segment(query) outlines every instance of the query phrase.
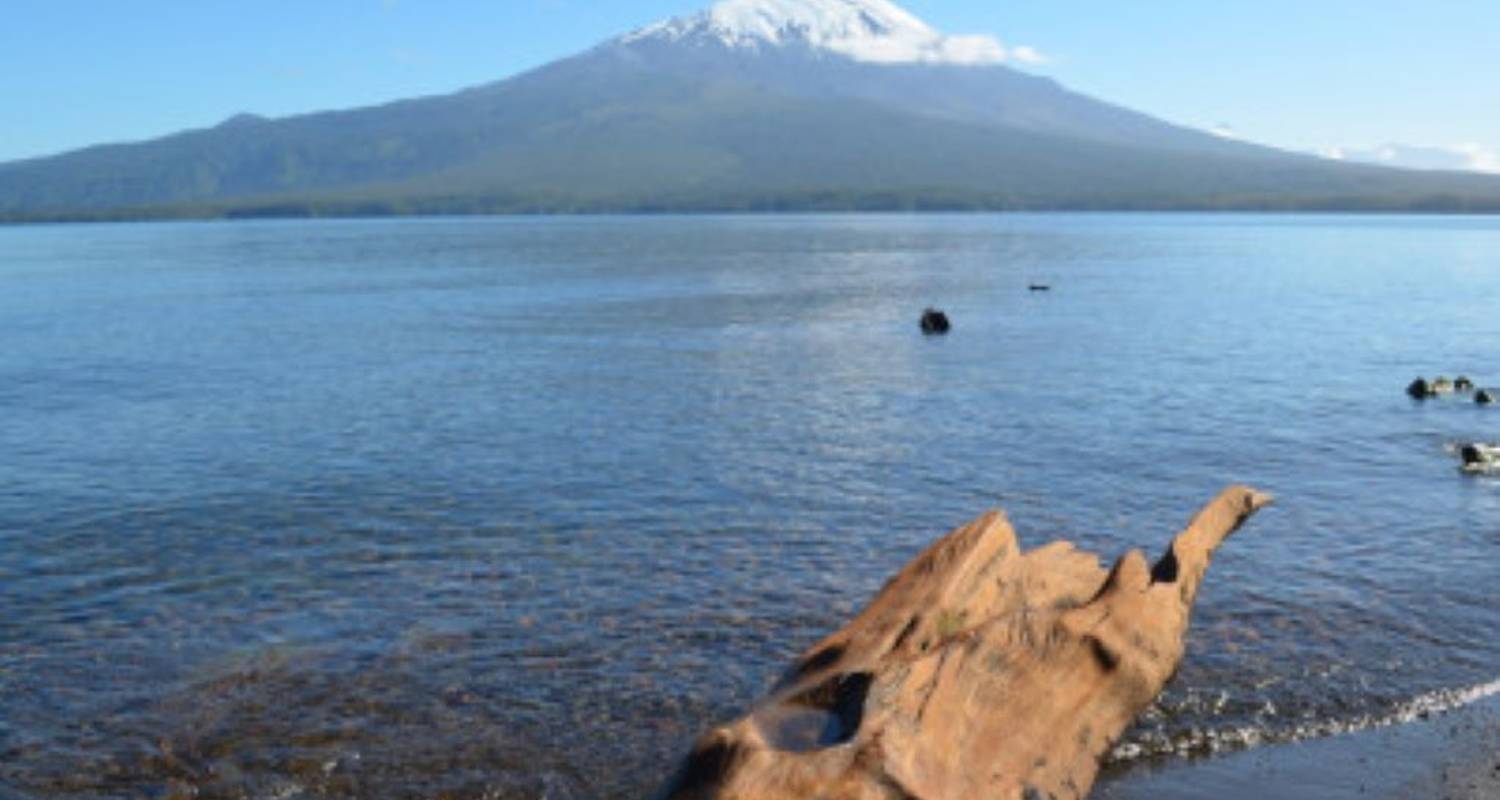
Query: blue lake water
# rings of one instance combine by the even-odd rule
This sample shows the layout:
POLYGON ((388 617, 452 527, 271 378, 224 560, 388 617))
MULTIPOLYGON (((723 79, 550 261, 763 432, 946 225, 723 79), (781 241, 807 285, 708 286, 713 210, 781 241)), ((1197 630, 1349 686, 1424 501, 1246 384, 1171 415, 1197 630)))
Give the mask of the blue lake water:
POLYGON ((0 227, 0 797, 600 797, 641 795, 705 726, 743 710, 800 649, 838 626, 926 542, 993 506, 1005 507, 1028 546, 1066 537, 1111 559, 1134 546, 1157 552, 1196 508, 1229 482, 1250 482, 1279 498, 1221 551, 1204 587, 1180 677, 1119 750, 1119 766, 1377 724, 1495 689, 1500 663, 1500 479, 1460 474, 1454 442, 1500 438, 1500 413, 1456 397, 1417 404, 1402 392, 1414 376, 1448 374, 1500 385, 1500 219, 1439 217, 1019 215, 488 219, 0 227), (943 306, 955 323, 950 336, 924 339, 915 323, 925 305, 943 306))

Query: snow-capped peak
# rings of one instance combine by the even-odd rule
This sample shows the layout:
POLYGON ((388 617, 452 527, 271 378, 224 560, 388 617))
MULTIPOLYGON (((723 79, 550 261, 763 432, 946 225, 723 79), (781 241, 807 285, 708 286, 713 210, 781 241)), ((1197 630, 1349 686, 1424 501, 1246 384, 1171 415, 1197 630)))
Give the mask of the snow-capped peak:
MULTIPOLYGON (((696 14, 667 20, 632 33, 622 40, 628 43, 648 39, 684 40, 705 37, 733 48, 757 49, 762 47, 800 44, 837 53, 861 62, 902 63, 994 64, 1008 60, 1006 48, 994 37, 979 35, 951 36, 940 33, 889 0, 722 0, 710 8, 696 14)), ((1016 54, 1035 53, 1028 48, 1019 48, 1016 54)))

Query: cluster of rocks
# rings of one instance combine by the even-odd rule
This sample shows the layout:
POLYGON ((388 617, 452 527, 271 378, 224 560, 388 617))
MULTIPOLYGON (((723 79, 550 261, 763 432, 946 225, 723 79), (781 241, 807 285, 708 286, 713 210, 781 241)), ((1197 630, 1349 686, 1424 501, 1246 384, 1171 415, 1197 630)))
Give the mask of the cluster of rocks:
POLYGON ((1483 405, 1493 404, 1500 400, 1500 389, 1490 388, 1477 388, 1469 378, 1462 376, 1452 380, 1440 376, 1430 381, 1420 377, 1409 384, 1406 391, 1414 399, 1423 400, 1442 396, 1460 394, 1472 394, 1476 403, 1483 405))
MULTIPOLYGON (((1472 394, 1475 404, 1490 405, 1500 401, 1500 389, 1490 388, 1477 388, 1469 378, 1461 376, 1451 380, 1440 376, 1429 382, 1424 378, 1417 378, 1407 388, 1407 392, 1413 399, 1422 400, 1444 396, 1472 394)), ((1488 472, 1500 470, 1500 445, 1477 442, 1469 442, 1456 447, 1462 462, 1462 468, 1467 472, 1488 472)))

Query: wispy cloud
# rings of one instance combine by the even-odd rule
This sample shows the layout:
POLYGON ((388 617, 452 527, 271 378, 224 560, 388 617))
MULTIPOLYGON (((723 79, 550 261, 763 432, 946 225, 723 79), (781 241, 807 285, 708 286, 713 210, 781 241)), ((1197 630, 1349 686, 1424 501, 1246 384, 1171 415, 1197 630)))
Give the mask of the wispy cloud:
POLYGON ((1243 138, 1233 127, 1226 123, 1221 122, 1213 125, 1208 128, 1208 132, 1220 138, 1232 140, 1241 140, 1243 138))
POLYGON ((1455 151, 1463 154, 1468 157, 1472 170, 1490 173, 1500 173, 1500 148, 1486 146, 1476 143, 1462 143, 1452 147, 1455 151))
POLYGON ((1009 55, 1011 59, 1021 64, 1034 65, 1040 65, 1048 63, 1049 59, 1034 47, 1026 45, 1022 45, 1011 48, 1009 55))
POLYGON ((1326 158, 1413 169, 1467 171, 1500 174, 1500 148, 1469 142, 1451 145, 1421 146, 1402 144, 1389 144, 1372 148, 1337 146, 1322 149, 1317 153, 1326 158))
POLYGON ((389 56, 394 62, 403 66, 414 66, 423 63, 427 60, 427 54, 423 51, 406 48, 394 48, 389 51, 389 56))

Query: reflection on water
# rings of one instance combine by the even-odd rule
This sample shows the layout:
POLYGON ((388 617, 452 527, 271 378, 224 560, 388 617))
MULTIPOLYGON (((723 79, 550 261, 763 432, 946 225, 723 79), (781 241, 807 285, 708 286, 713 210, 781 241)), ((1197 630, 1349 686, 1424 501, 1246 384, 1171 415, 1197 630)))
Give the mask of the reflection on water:
POLYGON ((1160 547, 1194 509, 1229 481, 1254 482, 1280 499, 1222 553, 1204 590, 1181 676, 1116 755, 1199 752, 1380 723, 1497 680, 1500 478, 1457 474, 1451 443, 1493 437, 1498 413, 1454 399, 1415 404, 1400 391, 1413 376, 1446 372, 1499 384, 1500 226, 1488 219, 1062 215, 1036 216, 446 220, 44 227, 0 229, 0 656, 0 795, 52 797, 587 797, 640 795, 706 724, 741 711, 800 649, 838 625, 929 539, 997 504, 1006 507, 1028 545, 1064 536, 1105 555, 1160 547), (921 337, 916 315, 941 305, 956 325, 944 339, 921 337))

